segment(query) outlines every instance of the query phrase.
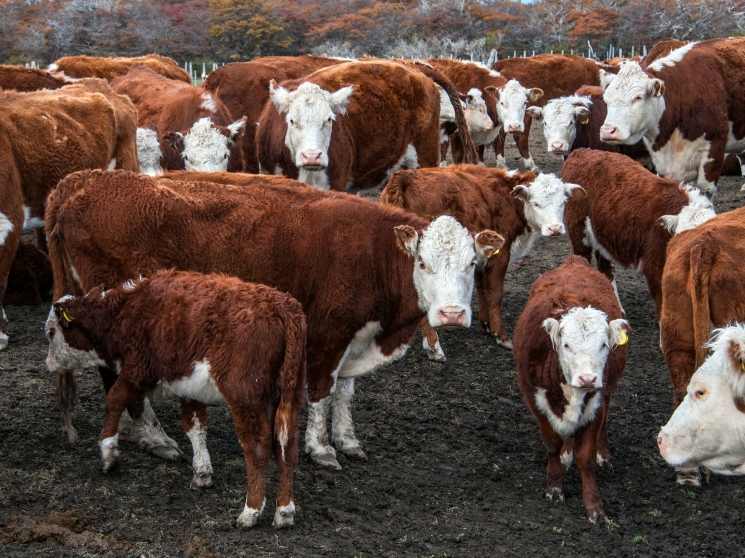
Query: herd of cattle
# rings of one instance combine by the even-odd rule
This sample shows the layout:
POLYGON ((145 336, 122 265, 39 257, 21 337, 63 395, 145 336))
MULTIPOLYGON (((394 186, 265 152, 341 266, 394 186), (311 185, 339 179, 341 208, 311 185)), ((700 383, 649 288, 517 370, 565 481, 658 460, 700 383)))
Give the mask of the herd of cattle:
MULTIPOLYGON (((207 405, 228 404, 247 461, 248 491, 238 525, 253 527, 265 506, 266 473, 272 453, 280 474, 274 526, 292 525, 295 511, 292 476, 298 460, 299 418, 305 398, 309 404, 305 450, 317 464, 340 469, 335 452, 365 460, 351 415, 355 378, 404 355, 421 324, 424 349, 431 360, 446 360, 435 327, 471 325, 473 288, 478 292, 478 319, 499 345, 513 351, 522 395, 538 422, 548 456, 546 497, 563 499, 564 470, 575 460, 583 477, 583 501, 591 523, 604 515, 594 470, 610 459, 606 419, 612 393, 624 371, 631 330, 618 297, 613 266, 635 268, 645 276, 660 325, 660 344, 670 372, 677 410, 656 439, 663 457, 678 470, 678 482, 699 483, 699 467, 721 474, 745 474, 745 341, 745 296, 740 264, 745 257, 745 208, 716 216, 712 202, 721 173, 741 173, 740 154, 745 148, 745 39, 733 38, 691 43, 661 42, 645 58, 604 64, 574 56, 546 55, 499 61, 493 68, 455 60, 345 60, 310 56, 265 58, 218 67, 198 88, 172 60, 154 55, 137 58, 66 57, 44 70, 0 66, 0 299, 5 304, 39 304, 52 288, 54 302, 45 327, 50 346, 46 364, 55 377, 66 432, 75 441, 71 413, 76 394, 74 370, 97 367, 107 393, 105 420, 99 443, 105 472, 117 464, 119 439, 135 442, 164 459, 180 456, 178 445, 163 430, 148 401, 171 398, 181 402, 182 424, 193 446, 193 488, 212 484, 212 468, 206 444, 207 405), (574 256, 536 281, 511 339, 500 312, 508 266, 526 256, 538 236, 568 235, 574 256), (539 173, 527 146, 531 120, 541 120, 549 152, 565 158, 561 177, 539 173), (526 172, 484 166, 484 150, 492 145, 501 168, 506 131, 514 135, 526 172), (382 187, 379 204, 344 191, 382 187), (25 229, 36 229, 36 246, 20 237, 25 229), (444 164, 449 148, 456 165, 444 164)), ((9 345, 5 312, 0 313, 0 350, 9 345)))

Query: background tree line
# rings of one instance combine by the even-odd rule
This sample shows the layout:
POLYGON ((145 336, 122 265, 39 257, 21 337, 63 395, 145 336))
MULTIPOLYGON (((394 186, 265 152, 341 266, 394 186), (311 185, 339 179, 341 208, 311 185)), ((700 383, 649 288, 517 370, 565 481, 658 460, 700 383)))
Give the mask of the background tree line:
POLYGON ((0 0, 0 62, 17 64, 34 60, 43 65, 65 55, 131 56, 154 52, 180 60, 229 62, 270 55, 292 55, 310 53, 349 56, 456 56, 485 60, 494 47, 502 58, 512 53, 580 50, 586 54, 588 41, 600 56, 605 56, 607 45, 649 46, 662 39, 696 40, 745 33, 745 0, 537 0, 530 5, 511 0, 415 0, 409 1, 333 0, 0 0))

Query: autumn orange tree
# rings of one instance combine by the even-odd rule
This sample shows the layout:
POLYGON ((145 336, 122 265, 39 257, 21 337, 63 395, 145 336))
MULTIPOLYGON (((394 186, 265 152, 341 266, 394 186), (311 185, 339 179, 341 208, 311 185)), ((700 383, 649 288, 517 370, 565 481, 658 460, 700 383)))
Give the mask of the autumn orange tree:
POLYGON ((575 47, 581 47, 587 44, 587 41, 594 42, 601 41, 607 38, 613 34, 619 16, 615 11, 604 8, 596 8, 588 12, 577 10, 572 11, 569 18, 574 27, 568 32, 570 44, 575 47))
POLYGON ((284 21, 272 11, 270 4, 256 0, 210 0, 209 5, 211 12, 209 19, 209 33, 216 43, 215 50, 219 59, 232 61, 243 60, 274 54, 280 54, 292 43, 292 39, 285 30, 284 21))

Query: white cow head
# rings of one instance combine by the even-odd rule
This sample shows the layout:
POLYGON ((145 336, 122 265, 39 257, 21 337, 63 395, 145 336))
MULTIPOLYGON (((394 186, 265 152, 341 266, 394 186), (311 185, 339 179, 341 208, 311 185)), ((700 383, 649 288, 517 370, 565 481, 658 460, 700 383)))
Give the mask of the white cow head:
POLYGON ((540 174, 530 185, 517 185, 511 194, 523 202, 524 212, 527 221, 534 230, 539 230, 543 236, 557 236, 565 233, 564 216, 564 208, 567 200, 575 188, 584 195, 584 191, 578 184, 564 183, 555 174, 540 174))
POLYGON ((353 92, 353 86, 344 87, 331 94, 316 84, 304 81, 295 91, 290 91, 271 80, 270 85, 270 96, 277 110, 285 116, 287 127, 285 142, 297 167, 309 170, 320 170, 326 168, 329 162, 328 155, 333 122, 339 114, 344 114, 353 92))
POLYGON ((671 466, 682 467, 703 466, 716 473, 728 475, 745 474, 745 325, 738 324, 715 331, 711 340, 707 346, 714 351, 692 377, 687 388, 687 395, 658 435, 657 442, 661 455, 671 466))
POLYGON ((666 228, 673 236, 682 232, 696 227, 716 216, 712 202, 709 198, 701 194, 697 188, 681 184, 681 187, 687 195, 689 200, 689 204, 683 207, 678 215, 663 215, 660 219, 660 224, 666 228))
POLYGON ((64 373, 79 369, 93 368, 107 365, 97 354, 87 336, 80 331, 70 331, 75 318, 67 313, 60 305, 74 297, 67 295, 61 298, 54 304, 49 313, 45 328, 47 337, 49 342, 48 355, 46 359, 46 365, 48 370, 53 373, 64 373), (68 335, 71 339, 67 339, 68 335))
POLYGON ((490 131, 494 125, 487 113, 486 103, 482 95, 482 91, 476 88, 473 88, 469 90, 465 100, 465 112, 466 122, 470 132, 474 133, 490 131))
POLYGON ((543 95, 543 91, 538 88, 526 89, 516 80, 512 79, 505 85, 496 89, 497 99, 497 111, 498 117, 503 126, 505 131, 511 133, 524 131, 524 119, 527 103, 538 100, 543 95))
POLYGON ((160 163, 161 155, 160 144, 158 138, 158 132, 156 127, 151 122, 147 128, 137 128, 136 135, 137 156, 140 170, 141 173, 150 176, 159 176, 163 174, 163 170, 160 163))
POLYGON ((601 130, 601 140, 609 143, 633 145, 647 135, 650 141, 658 134, 660 121, 665 110, 664 83, 659 79, 651 77, 644 72, 637 62, 626 62, 621 65, 621 70, 604 91, 603 98, 607 106, 607 115, 601 130))
POLYGON ((172 132, 164 135, 164 141, 182 154, 186 171, 211 172, 227 171, 231 145, 243 135, 246 124, 245 115, 241 120, 234 122, 226 127, 214 125, 209 117, 200 118, 185 135, 180 132, 172 132))
POLYGON ((543 121, 543 128, 549 153, 563 156, 568 154, 576 138, 576 126, 578 121, 581 125, 588 125, 592 100, 588 97, 573 95, 549 101, 545 107, 529 107, 526 111, 532 118, 543 121))
POLYGON ((471 300, 474 283, 474 271, 476 264, 501 248, 505 238, 490 230, 483 231, 473 236, 451 216, 441 216, 436 219, 419 235, 413 227, 406 225, 395 227, 398 247, 413 258, 415 262, 413 273, 414 283, 419 298, 419 306, 427 315, 429 323, 434 327, 449 325, 469 327, 471 322, 471 300))
POLYGON ((586 308, 576 307, 563 314, 559 320, 552 318, 545 319, 542 325, 551 338, 552 345, 557 352, 560 365, 567 385, 580 389, 593 390, 603 387, 603 371, 610 350, 616 346, 625 344, 628 340, 627 334, 632 330, 626 320, 618 319, 608 322, 606 313, 590 306, 586 308))

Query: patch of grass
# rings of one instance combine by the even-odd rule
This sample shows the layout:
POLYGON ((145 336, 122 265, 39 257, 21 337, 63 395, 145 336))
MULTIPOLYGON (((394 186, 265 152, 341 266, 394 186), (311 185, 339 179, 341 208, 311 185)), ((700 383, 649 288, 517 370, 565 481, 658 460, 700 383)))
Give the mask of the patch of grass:
POLYGON ((653 517, 658 518, 662 517, 663 513, 659 510, 655 509, 647 513, 653 517))
POLYGON ((609 517, 606 517, 606 522, 609 527, 609 528, 616 529, 620 527, 620 526, 617 521, 609 517))
POLYGON ((691 490, 687 490, 686 493, 689 498, 694 499, 696 498, 696 494, 695 492, 691 490))
POLYGON ((398 539, 397 543, 400 545, 407 543, 408 537, 409 536, 405 535, 404 536, 399 539, 398 539))
POLYGON ((562 528, 554 526, 555 527, 552 527, 553 532, 557 533, 561 533, 563 530, 562 528))
POLYGON ((635 544, 647 544, 649 540, 645 537, 640 535, 635 535, 632 540, 635 544))

